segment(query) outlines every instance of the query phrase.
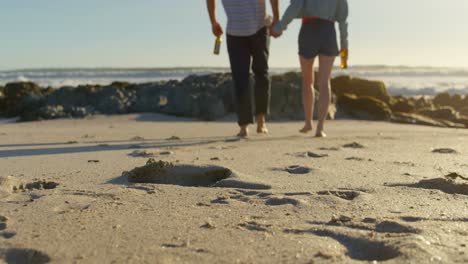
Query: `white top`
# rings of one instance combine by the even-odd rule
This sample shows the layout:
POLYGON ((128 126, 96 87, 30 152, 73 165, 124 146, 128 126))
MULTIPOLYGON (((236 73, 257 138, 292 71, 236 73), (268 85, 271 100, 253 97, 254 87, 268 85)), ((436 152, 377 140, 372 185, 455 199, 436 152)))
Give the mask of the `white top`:
POLYGON ((227 28, 227 34, 233 36, 252 36, 262 28, 265 26, 266 16, 266 0, 222 0, 223 5, 228 19, 227 28))

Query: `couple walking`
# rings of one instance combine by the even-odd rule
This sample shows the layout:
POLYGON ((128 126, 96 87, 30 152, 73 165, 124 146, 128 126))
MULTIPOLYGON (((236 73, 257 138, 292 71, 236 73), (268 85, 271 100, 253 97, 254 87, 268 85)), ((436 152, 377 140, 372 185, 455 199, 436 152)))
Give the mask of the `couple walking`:
MULTIPOLYGON (((327 116, 331 98, 330 78, 335 58, 340 52, 338 47, 335 26, 335 21, 339 24, 341 50, 347 57, 348 39, 347 27, 348 7, 347 0, 292 0, 281 19, 279 15, 279 0, 270 0, 273 12, 273 22, 269 21, 266 10, 266 0, 222 0, 227 17, 227 43, 232 75, 234 83, 236 108, 240 130, 238 136, 244 137, 248 136, 248 125, 254 123, 254 112, 257 125, 257 132, 261 134, 269 133, 266 126, 266 117, 269 111, 270 95, 271 90, 268 65, 270 36, 279 37, 293 19, 298 18, 302 19, 302 25, 299 36, 299 56, 303 78, 303 103, 305 119, 305 125, 299 132, 306 133, 313 131, 314 87, 314 63, 318 57, 319 71, 317 83, 319 89, 318 122, 315 133, 316 137, 325 137, 324 124, 327 116), (255 78, 254 96, 255 100, 255 110, 253 110, 250 83, 250 68, 252 68, 255 78)), ((206 0, 214 36, 220 37, 224 32, 216 17, 216 0, 206 0)))

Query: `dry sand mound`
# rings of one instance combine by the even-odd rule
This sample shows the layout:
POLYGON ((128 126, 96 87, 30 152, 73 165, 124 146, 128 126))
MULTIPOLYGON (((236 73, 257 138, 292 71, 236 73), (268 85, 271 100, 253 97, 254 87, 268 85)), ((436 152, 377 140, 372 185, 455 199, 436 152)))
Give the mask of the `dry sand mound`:
POLYGON ((183 186, 206 187, 220 187, 231 188, 254 189, 271 189, 271 186, 264 184, 244 181, 240 180, 240 174, 224 167, 216 166, 198 166, 192 165, 174 164, 162 161, 156 161, 153 159, 149 159, 145 166, 138 167, 128 172, 124 172, 123 176, 127 178, 130 183, 143 183, 166 184, 183 186))

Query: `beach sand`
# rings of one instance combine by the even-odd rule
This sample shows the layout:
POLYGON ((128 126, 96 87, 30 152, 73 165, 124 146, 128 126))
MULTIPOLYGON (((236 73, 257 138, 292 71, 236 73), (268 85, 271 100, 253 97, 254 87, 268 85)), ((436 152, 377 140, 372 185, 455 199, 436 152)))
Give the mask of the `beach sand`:
MULTIPOLYGON (((0 125, 0 261, 26 263, 183 263, 354 263, 374 261, 393 263, 468 263, 468 181, 459 177, 452 181, 443 176, 453 172, 465 178, 468 174, 468 130, 448 129, 351 120, 331 121, 327 125, 328 138, 318 139, 298 134, 301 122, 279 122, 268 124, 271 134, 242 140, 232 137, 237 128, 232 118, 208 123, 153 114, 98 116, 84 120, 59 120, 25 123, 6 123, 0 125), (219 166, 236 175, 235 181, 225 180, 223 184, 213 182, 216 187, 197 187, 128 182, 125 172, 145 165, 149 158, 170 162, 176 169, 185 164, 194 170, 205 165, 219 166), (458 153, 437 153, 439 148, 450 148, 458 153)), ((180 184, 188 183, 181 178, 180 184)))

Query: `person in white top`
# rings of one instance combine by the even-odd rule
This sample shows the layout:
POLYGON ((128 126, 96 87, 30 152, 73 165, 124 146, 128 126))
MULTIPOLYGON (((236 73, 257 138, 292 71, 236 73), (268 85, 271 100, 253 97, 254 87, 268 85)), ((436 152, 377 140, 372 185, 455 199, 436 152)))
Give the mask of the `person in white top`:
MULTIPOLYGON (((227 43, 232 75, 234 84, 234 91, 238 124, 240 128, 239 137, 248 137, 248 125, 254 123, 254 111, 257 122, 257 133, 262 134, 267 134, 266 117, 269 112, 270 96, 270 84, 268 60, 269 56, 270 27, 267 23, 266 0, 222 0, 223 5, 228 19, 227 26, 227 43), (255 110, 254 110, 250 87, 250 69, 251 67, 255 77, 255 110)), ((222 26, 218 22, 216 16, 216 0, 207 0, 207 6, 213 33, 217 38, 224 34, 222 26)), ((279 19, 279 0, 270 0, 273 11, 273 26, 279 19)))

